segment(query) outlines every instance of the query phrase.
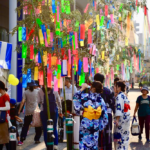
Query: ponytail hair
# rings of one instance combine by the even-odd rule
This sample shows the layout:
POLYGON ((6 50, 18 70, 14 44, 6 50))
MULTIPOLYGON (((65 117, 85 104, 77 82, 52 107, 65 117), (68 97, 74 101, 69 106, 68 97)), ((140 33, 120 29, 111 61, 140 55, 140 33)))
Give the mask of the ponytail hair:
POLYGON ((5 86, 4 82, 0 81, 0 89, 7 91, 7 87, 6 89, 5 86))

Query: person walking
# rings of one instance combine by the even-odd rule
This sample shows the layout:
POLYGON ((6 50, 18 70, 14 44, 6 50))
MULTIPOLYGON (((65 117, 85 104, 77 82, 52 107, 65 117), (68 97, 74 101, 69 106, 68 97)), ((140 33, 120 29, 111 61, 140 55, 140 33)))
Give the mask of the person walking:
POLYGON ((83 84, 81 90, 76 93, 75 94, 73 100, 75 113, 76 115, 80 115, 80 111, 83 110, 84 110, 83 117, 80 124, 79 139, 79 149, 82 150, 96 150, 98 149, 98 145, 99 131, 101 131, 105 128, 108 123, 108 121, 107 108, 103 99, 101 96, 101 95, 103 88, 102 84, 99 82, 93 82, 89 93, 83 93, 84 90, 88 88, 88 86, 87 84, 83 84))
POLYGON ((17 103, 16 99, 10 99, 10 108, 11 106, 10 111, 10 118, 12 125, 16 127, 16 133, 18 142, 18 146, 21 144, 20 139, 20 138, 17 125, 17 120, 19 122, 23 122, 21 118, 18 117, 18 112, 16 107, 16 103, 17 103))
POLYGON ((138 112, 138 116, 140 128, 140 132, 141 134, 139 136, 139 140, 143 139, 142 138, 142 136, 144 124, 145 122, 145 129, 147 142, 150 142, 149 135, 150 125, 149 127, 150 121, 150 97, 148 96, 149 90, 147 86, 144 86, 141 91, 142 93, 142 95, 137 98, 136 104, 134 112, 134 115, 133 115, 135 118, 137 110, 138 112))
MULTIPOLYGON (((54 92, 53 88, 48 88, 48 97, 50 109, 50 115, 52 120, 53 120, 54 136, 55 136, 54 141, 54 150, 57 150, 58 148, 58 134, 57 127, 58 113, 61 118, 62 116, 62 111, 61 100, 59 95, 58 92, 54 92)), ((47 111, 47 106, 45 93, 45 89, 43 88, 39 90, 38 95, 39 95, 38 98, 38 102, 41 106, 41 114, 40 112, 42 124, 44 135, 44 139, 46 147, 47 145, 47 122, 48 118, 47 111)))
POLYGON ((3 111, 7 112, 6 113, 6 117, 3 123, 0 123, 0 150, 3 150, 4 143, 5 145, 7 150, 9 150, 9 131, 8 133, 9 128, 8 121, 9 121, 8 119, 10 107, 10 99, 8 94, 6 93, 7 89, 6 90, 5 85, 1 80, 0 82, 0 95, 1 93, 0 100, 0 112, 3 111))
MULTIPOLYGON (((106 87, 103 86, 103 92, 101 94, 102 98, 103 98, 105 103, 107 107, 108 119, 108 123, 107 125, 104 129, 104 130, 99 133, 99 145, 100 149, 108 150, 112 150, 112 111, 114 114, 115 110, 115 100, 114 95, 111 90, 106 87)), ((97 73, 94 77, 94 81, 100 81, 103 85, 105 78, 103 74, 97 73)))
MULTIPOLYGON (((24 105, 25 102, 25 112, 24 123, 22 129, 20 141, 21 141, 20 145, 22 145, 26 138, 29 127, 32 121, 34 111, 36 108, 38 104, 37 102, 38 100, 38 90, 34 89, 35 86, 37 86, 34 81, 33 79, 30 84, 29 82, 29 89, 24 92, 22 101, 20 105, 19 112, 18 110, 18 115, 20 114, 21 110, 24 105)), ((42 128, 40 127, 35 127, 35 131, 36 133, 34 138, 35 144, 36 144, 40 143, 40 139, 42 132, 42 128)))
POLYGON ((116 142, 116 150, 128 150, 129 140, 129 136, 130 120, 130 114, 129 110, 130 108, 129 101, 124 92, 125 92, 125 88, 126 86, 124 82, 123 81, 119 81, 116 83, 116 87, 117 93, 119 93, 116 98, 115 113, 115 119, 114 124, 115 122, 115 128, 114 139, 116 142))

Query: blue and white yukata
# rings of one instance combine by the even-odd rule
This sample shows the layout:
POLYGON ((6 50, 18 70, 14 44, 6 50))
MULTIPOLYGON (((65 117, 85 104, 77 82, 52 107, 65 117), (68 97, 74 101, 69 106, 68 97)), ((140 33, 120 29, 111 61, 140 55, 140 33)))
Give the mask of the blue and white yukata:
POLYGON ((84 117, 83 118, 81 121, 79 135, 79 149, 82 150, 98 150, 98 145, 99 131, 101 131, 105 128, 108 123, 107 107, 106 107, 105 103, 100 94, 96 93, 91 93, 93 92, 87 93, 83 93, 80 91, 78 91, 74 96, 73 103, 74 101, 74 108, 77 115, 80 115, 80 111, 83 110, 85 109, 83 108, 87 108, 90 106, 96 109, 100 106, 102 111, 101 115, 99 119, 94 119, 90 120, 84 117))
POLYGON ((116 150, 128 150, 129 140, 129 136, 130 120, 130 114, 129 109, 126 113, 125 110, 125 104, 129 105, 129 101, 125 94, 122 92, 120 92, 116 98, 116 106, 115 117, 120 116, 120 121, 119 119, 118 125, 115 130, 115 133, 120 135, 121 136, 120 141, 119 140, 116 144, 116 150))

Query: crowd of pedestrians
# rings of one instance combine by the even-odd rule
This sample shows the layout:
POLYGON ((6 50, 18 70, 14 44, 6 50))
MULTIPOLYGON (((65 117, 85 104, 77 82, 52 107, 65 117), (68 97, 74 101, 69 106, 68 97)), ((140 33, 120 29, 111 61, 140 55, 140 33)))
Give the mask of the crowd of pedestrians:
MULTIPOLYGON (((53 121, 54 125, 54 150, 58 150, 58 132, 57 130, 58 118, 63 118, 65 112, 64 105, 64 93, 67 105, 67 113, 75 112, 73 115, 81 115, 79 138, 79 149, 82 150, 88 149, 89 150, 95 150, 99 149, 110 150, 114 149, 112 144, 114 140, 114 146, 116 150, 128 150, 129 141, 130 117, 130 103, 127 97, 129 90, 129 81, 122 81, 121 79, 117 78, 114 79, 114 85, 110 89, 104 86, 105 78, 103 74, 98 73, 94 75, 94 80, 91 84, 84 83, 78 91, 76 86, 71 84, 71 79, 68 77, 65 78, 65 88, 58 92, 54 91, 53 87, 55 83, 52 83, 52 88, 47 88, 49 105, 50 105, 50 116, 53 121), (72 89, 74 92, 74 97, 72 94, 72 89)), ((9 127, 12 125, 16 127, 17 139, 19 146, 23 144, 26 140, 27 134, 33 121, 36 109, 40 109, 39 116, 41 121, 41 125, 37 126, 34 125, 35 129, 35 135, 34 140, 35 144, 39 144, 42 133, 43 132, 45 144, 47 147, 47 122, 48 118, 47 111, 47 106, 45 90, 44 86, 39 86, 38 82, 32 81, 28 84, 28 88, 24 91, 23 98, 21 102, 18 111, 16 106, 17 102, 15 99, 10 99, 4 84, 1 80, 0 83, 0 140, 0 150, 2 150, 4 145, 6 146, 7 150, 9 150, 9 127), (20 136, 17 128, 17 122, 23 122, 22 130, 20 136), (23 121, 19 116, 23 108, 25 109, 23 121), (2 122, 3 115, 2 117, 3 112, 5 118, 2 122)), ((142 138, 143 128, 145 122, 146 136, 147 142, 149 142, 149 135, 150 113, 150 98, 148 95, 149 91, 147 87, 143 87, 141 91, 142 95, 137 98, 134 114, 133 116, 136 117, 136 113, 138 110, 138 116, 140 128, 139 140, 143 139, 142 138)))

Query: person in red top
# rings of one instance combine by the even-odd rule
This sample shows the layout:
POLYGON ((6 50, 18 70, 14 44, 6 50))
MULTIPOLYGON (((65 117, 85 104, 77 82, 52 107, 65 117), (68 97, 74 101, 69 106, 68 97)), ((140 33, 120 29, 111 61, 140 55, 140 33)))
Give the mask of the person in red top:
POLYGON ((6 119, 4 123, 0 123, 0 150, 4 149, 3 148, 4 143, 6 145, 6 149, 9 150, 9 134, 8 129, 9 129, 7 117, 9 116, 10 104, 10 99, 8 94, 6 93, 7 89, 6 90, 5 85, 1 80, 0 83, 0 96, 1 94, 0 99, 0 111, 7 111, 6 119))

